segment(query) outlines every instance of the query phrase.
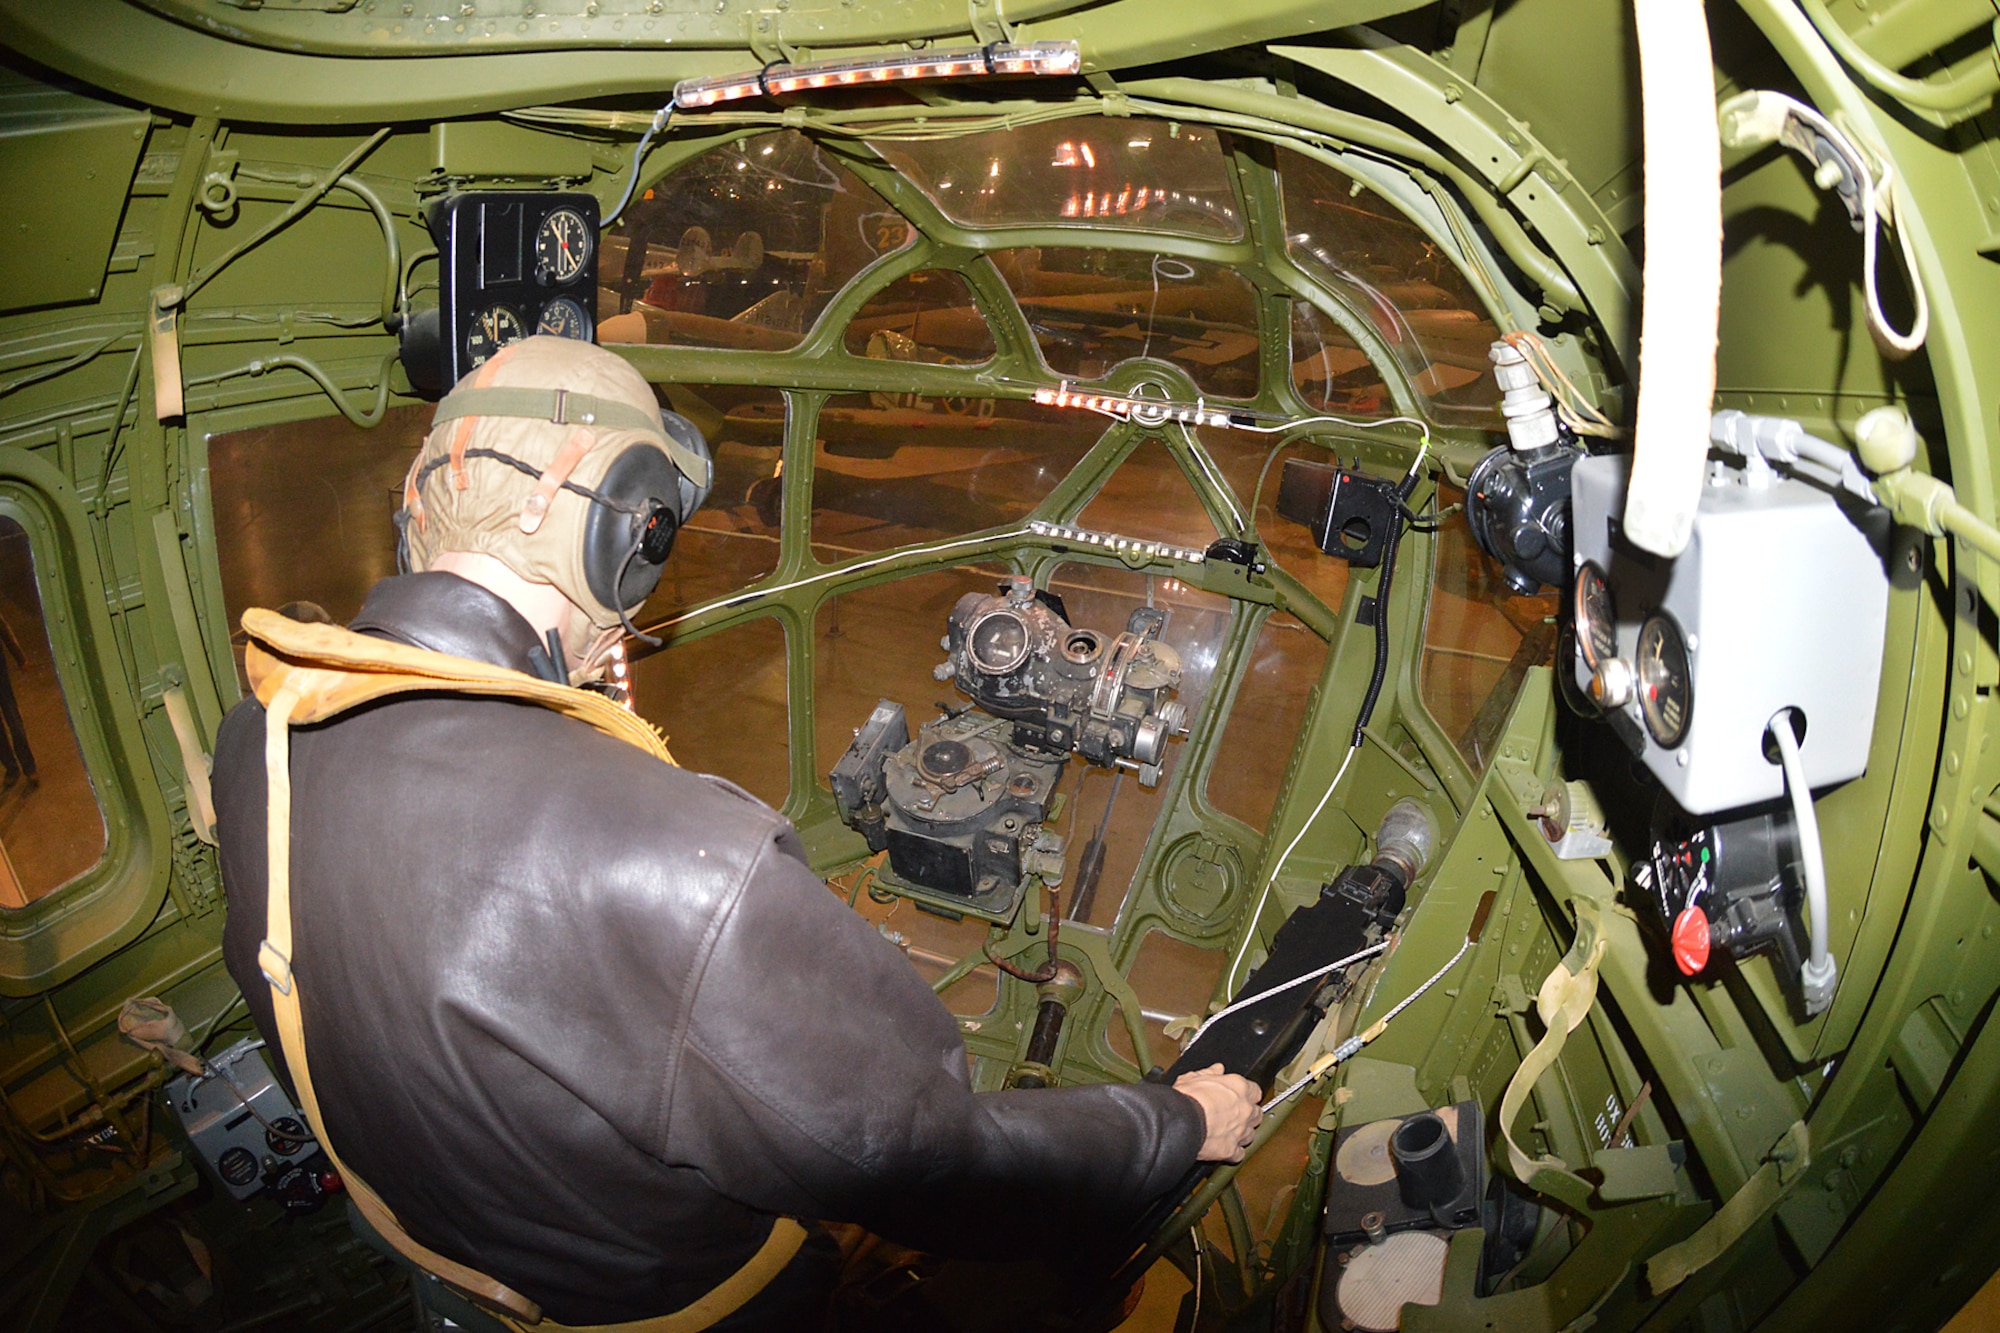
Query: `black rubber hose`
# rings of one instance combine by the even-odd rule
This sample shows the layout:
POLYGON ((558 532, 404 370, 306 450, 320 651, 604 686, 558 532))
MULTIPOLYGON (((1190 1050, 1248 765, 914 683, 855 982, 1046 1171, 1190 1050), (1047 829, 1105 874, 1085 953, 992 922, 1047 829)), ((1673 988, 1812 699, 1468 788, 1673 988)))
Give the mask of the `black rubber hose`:
POLYGON ((1375 598, 1374 614, 1375 654, 1370 682, 1359 710, 1351 743, 1354 748, 1360 745, 1386 679, 1390 646, 1387 618, 1387 609, 1402 529, 1400 522, 1384 548, 1375 598))
MULTIPOLYGON (((1047 1067, 1051 1063, 1061 1034, 1067 1008, 1062 1001, 1048 997, 1040 1002, 1035 1023, 1024 1059, 1025 1063, 1047 1067)), ((1014 1085, 1019 1088, 1038 1088, 1046 1086, 1046 1081, 1039 1075, 1031 1073, 1020 1077, 1014 1085)))
MULTIPOLYGON (((1351 747, 1359 747, 1385 682, 1390 648, 1387 613, 1398 549, 1407 523, 1399 514, 1384 549, 1375 597, 1374 617, 1375 655, 1370 682, 1357 716, 1351 747)), ((1398 510, 1402 511, 1416 480, 1414 473, 1398 487, 1398 510)))

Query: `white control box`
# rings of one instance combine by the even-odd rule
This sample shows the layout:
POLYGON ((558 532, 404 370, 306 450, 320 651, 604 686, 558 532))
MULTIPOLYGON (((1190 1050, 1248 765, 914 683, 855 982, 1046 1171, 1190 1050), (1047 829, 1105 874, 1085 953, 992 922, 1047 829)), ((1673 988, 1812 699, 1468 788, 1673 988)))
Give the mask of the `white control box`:
MULTIPOLYGON (((1624 540, 1620 523, 1630 463, 1622 456, 1583 458, 1572 473, 1575 566, 1596 565, 1609 594, 1616 651, 1632 693, 1617 709, 1636 725, 1644 763, 1686 811, 1700 816, 1777 798, 1785 792, 1782 770, 1765 753, 1766 726, 1780 709, 1796 708, 1806 719, 1801 754, 1809 785, 1818 789, 1860 776, 1867 765, 1879 685, 1889 593, 1884 558, 1851 512, 1860 506, 1812 484, 1767 471, 1752 485, 1741 468, 1712 463, 1687 548, 1677 559, 1658 557, 1624 540), (1668 623, 1652 628, 1642 646, 1642 627, 1656 615, 1668 623), (1673 652, 1676 629, 1684 652, 1673 652)), ((1594 672, 1586 658, 1586 625, 1578 623, 1574 672, 1587 691, 1594 672)))

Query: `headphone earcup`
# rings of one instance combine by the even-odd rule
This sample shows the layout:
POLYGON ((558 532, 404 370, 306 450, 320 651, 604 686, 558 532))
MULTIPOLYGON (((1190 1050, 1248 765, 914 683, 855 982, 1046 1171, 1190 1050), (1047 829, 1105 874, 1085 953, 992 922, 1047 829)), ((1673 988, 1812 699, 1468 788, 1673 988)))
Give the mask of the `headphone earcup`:
POLYGON ((583 529, 583 570, 591 593, 607 607, 628 610, 635 608, 656 588, 675 532, 681 523, 681 474, 663 450, 649 444, 632 444, 613 460, 595 489, 621 508, 592 502, 583 529))
MULTIPOLYGON (((663 408, 660 413, 662 427, 676 443, 707 463, 710 475, 713 476, 713 459, 711 447, 702 432, 686 416, 663 408)), ((684 523, 707 499, 712 486, 699 486, 683 473, 678 493, 681 502, 677 512, 684 523)))

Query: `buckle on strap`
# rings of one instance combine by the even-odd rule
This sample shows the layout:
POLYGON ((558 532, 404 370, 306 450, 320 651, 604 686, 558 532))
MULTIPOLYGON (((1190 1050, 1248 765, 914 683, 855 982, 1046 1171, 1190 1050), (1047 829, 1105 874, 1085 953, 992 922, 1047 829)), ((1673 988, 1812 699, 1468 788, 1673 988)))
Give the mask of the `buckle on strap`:
POLYGON ((288 996, 292 994, 293 982, 292 969, 288 958, 275 947, 268 938, 260 943, 258 954, 259 967, 267 982, 282 994, 288 996))
POLYGON ((596 401, 591 395, 579 395, 586 403, 572 416, 569 407, 570 390, 558 386, 553 392, 554 396, 553 409, 550 419, 553 423, 567 425, 572 424, 588 426, 596 424, 597 415, 591 404, 596 401))

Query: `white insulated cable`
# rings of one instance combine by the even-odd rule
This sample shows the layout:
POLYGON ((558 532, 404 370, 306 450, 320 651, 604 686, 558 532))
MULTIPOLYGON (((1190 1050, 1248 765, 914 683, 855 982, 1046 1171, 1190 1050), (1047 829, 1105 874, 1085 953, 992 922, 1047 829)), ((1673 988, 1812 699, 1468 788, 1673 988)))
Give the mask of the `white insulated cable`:
POLYGON ((1798 833, 1810 922, 1810 956, 1800 969, 1804 1006, 1808 1016, 1822 1012, 1831 1004, 1838 968, 1828 949, 1829 915, 1822 846, 1813 803, 1797 741, 1789 717, 1790 709, 1782 709, 1772 717, 1767 727, 1777 746, 1798 833))
POLYGON ((1359 747, 1351 744, 1339 769, 1314 808, 1276 861, 1251 912, 1244 938, 1225 975, 1225 993, 1236 989, 1237 973, 1255 936, 1256 922, 1285 863, 1318 817, 1337 788, 1359 747))
POLYGON ((1623 519, 1625 534, 1644 550, 1672 558, 1687 546, 1703 484, 1714 389, 1720 289, 1721 236, 1720 143, 1717 130, 1713 60, 1704 8, 1700 0, 1643 0, 1632 6, 1640 56, 1644 173, 1644 234, 1643 297, 1634 457, 1623 519))
POLYGON ((1210 1027, 1230 1014, 1299 986, 1326 976, 1333 972, 1379 953, 1388 948, 1391 941, 1386 939, 1350 955, 1264 991, 1238 999, 1208 1018, 1195 1030, 1184 1049, 1192 1047, 1210 1027))

